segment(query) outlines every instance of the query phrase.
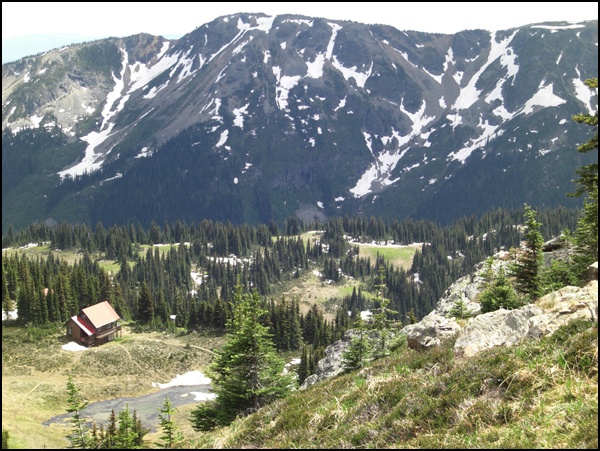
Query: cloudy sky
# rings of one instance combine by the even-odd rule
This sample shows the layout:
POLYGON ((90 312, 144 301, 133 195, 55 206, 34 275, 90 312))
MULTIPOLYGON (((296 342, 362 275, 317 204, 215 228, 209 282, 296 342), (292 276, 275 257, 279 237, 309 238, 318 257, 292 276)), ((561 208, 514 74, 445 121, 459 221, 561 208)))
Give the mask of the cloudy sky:
POLYGON ((120 2, 2 2, 2 38, 39 33, 73 33, 85 36, 127 36, 142 32, 166 36, 180 36, 220 16, 240 12, 262 12, 273 15, 289 13, 332 19, 351 20, 363 23, 389 24, 401 30, 414 30, 432 32, 453 33, 466 29, 482 28, 488 30, 504 29, 538 22, 563 20, 572 21, 592 20, 598 18, 598 2, 545 2, 541 4, 532 2, 429 2, 352 2, 344 3, 322 2, 146 2, 142 3, 120 2))

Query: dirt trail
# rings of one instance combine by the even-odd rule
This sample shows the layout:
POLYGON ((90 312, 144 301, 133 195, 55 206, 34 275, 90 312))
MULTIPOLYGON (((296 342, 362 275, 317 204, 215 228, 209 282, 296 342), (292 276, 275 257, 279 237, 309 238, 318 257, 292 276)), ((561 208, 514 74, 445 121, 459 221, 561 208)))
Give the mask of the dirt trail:
POLYGON ((219 354, 213 351, 196 345, 188 344, 184 344, 178 341, 167 339, 156 339, 150 338, 147 340, 151 341, 155 341, 162 342, 169 345, 181 347, 185 347, 189 345, 190 347, 198 349, 215 356, 219 354))
POLYGON ((123 350, 127 356, 130 362, 134 364, 140 371, 143 374, 145 370, 143 369, 135 359, 133 359, 128 349, 120 343, 116 343, 119 347, 119 348, 123 350))

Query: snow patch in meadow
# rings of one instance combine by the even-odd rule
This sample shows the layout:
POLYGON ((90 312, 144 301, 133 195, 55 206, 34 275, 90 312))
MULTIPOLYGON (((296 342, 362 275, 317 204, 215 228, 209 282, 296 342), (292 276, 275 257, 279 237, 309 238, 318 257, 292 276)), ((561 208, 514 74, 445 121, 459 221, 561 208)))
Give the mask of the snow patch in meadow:
POLYGON ((62 349, 68 351, 75 351, 73 352, 79 351, 83 351, 88 350, 88 348, 84 346, 80 345, 75 342, 72 341, 62 346, 62 349))
POLYGON ((197 370, 188 372, 182 375, 178 375, 173 379, 169 382, 165 384, 157 383, 152 383, 152 387, 157 387, 162 389, 176 386, 201 385, 207 385, 211 383, 210 378, 206 377, 203 373, 197 370))
POLYGON ((189 392, 190 394, 194 396, 194 400, 199 401, 204 401, 213 400, 217 398, 217 395, 213 393, 197 392, 189 392))

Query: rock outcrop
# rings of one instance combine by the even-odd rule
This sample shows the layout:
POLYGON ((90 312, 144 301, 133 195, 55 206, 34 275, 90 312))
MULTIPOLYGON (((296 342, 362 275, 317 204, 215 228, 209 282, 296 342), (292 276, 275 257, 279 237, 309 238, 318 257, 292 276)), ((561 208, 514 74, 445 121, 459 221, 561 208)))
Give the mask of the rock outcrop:
MULTIPOLYGON (((343 355, 350 345, 353 338, 358 337, 356 330, 350 329, 345 332, 341 339, 328 346, 325 350, 325 357, 318 362, 316 373, 307 377, 299 389, 302 389, 321 381, 341 374, 345 369, 343 355)), ((370 330, 366 332, 368 338, 371 343, 378 343, 381 336, 377 331, 370 330)), ((397 333, 391 332, 387 338, 387 344, 386 348, 394 344, 397 333)))
MULTIPOLYGON (((452 310, 458 303, 462 303, 462 307, 469 317, 479 314, 481 307, 477 299, 484 282, 484 275, 486 268, 484 263, 480 263, 472 274, 460 278, 448 288, 432 312, 427 315, 418 323, 405 326, 400 332, 407 335, 408 346, 414 349, 420 349, 438 345, 445 339, 452 337, 460 332, 461 327, 452 315, 452 310)), ((492 273, 496 274, 502 269, 506 271, 509 263, 508 252, 502 251, 496 254, 491 266, 492 273)))
POLYGON ((311 375, 306 378, 300 388, 300 389, 304 389, 320 381, 339 375, 344 371, 343 354, 348 348, 354 332, 350 330, 345 333, 343 337, 325 349, 325 357, 318 362, 316 373, 311 375))
POLYGON ((480 315, 467 321, 466 325, 461 330, 454 346, 454 352, 457 357, 470 357, 483 350, 498 346, 512 346, 529 337, 537 338, 552 334, 562 326, 573 320, 582 318, 597 321, 598 303, 598 283, 596 279, 581 288, 569 286, 547 295, 543 297, 535 303, 511 311, 502 309, 480 315))
MULTIPOLYGON (((583 287, 568 286, 544 296, 536 302, 514 310, 501 309, 496 311, 480 314, 480 305, 477 300, 483 281, 485 266, 483 263, 478 265, 475 272, 456 281, 446 292, 433 311, 424 317, 420 322, 403 327, 398 333, 406 335, 408 346, 414 349, 421 349, 439 345, 443 340, 457 336, 454 348, 456 358, 468 358, 484 350, 499 346, 512 346, 528 338, 537 338, 553 334, 562 326, 576 319, 587 319, 598 322, 598 295, 597 262, 590 266, 590 275, 595 278, 583 287), (457 321, 452 311, 457 302, 462 303, 464 311, 468 312, 471 317, 457 321)), ((343 372, 342 356, 355 332, 351 330, 346 332, 343 338, 325 349, 326 357, 318 362, 317 372, 306 379, 301 388, 305 388, 315 383, 337 375, 343 372)), ((492 273, 497 274, 502 267, 505 271, 510 263, 509 253, 504 251, 495 255, 492 264, 492 273)))

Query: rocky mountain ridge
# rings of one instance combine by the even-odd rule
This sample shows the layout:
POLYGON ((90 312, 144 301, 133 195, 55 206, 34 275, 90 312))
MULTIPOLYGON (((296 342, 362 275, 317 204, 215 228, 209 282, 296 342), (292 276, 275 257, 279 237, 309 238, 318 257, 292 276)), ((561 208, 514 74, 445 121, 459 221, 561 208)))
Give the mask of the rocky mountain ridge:
POLYGON ((446 221, 463 214, 478 214, 491 207, 550 206, 566 204, 573 171, 590 157, 573 151, 589 131, 571 121, 572 115, 596 108, 597 96, 583 85, 583 80, 597 75, 597 22, 533 24, 497 32, 469 30, 451 35, 402 31, 389 27, 290 15, 239 14, 219 18, 174 41, 144 34, 123 38, 113 38, 70 46, 3 65, 3 231, 10 222, 22 228, 33 221, 58 220, 113 223, 213 219, 256 223, 296 216, 307 220, 345 214, 384 215, 390 217, 423 216, 446 221))

